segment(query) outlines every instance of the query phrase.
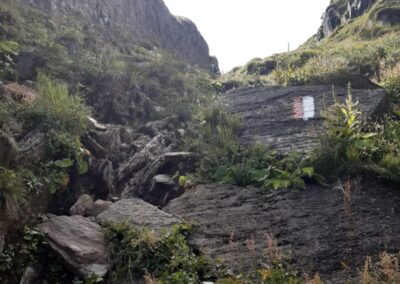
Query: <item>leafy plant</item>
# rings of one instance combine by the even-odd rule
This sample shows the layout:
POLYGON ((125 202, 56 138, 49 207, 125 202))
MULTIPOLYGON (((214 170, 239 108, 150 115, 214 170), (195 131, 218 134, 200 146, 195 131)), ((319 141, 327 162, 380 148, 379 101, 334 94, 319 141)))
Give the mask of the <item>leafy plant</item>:
POLYGON ((397 158, 400 148, 400 137, 399 133, 398 122, 389 120, 384 121, 384 123, 367 124, 358 108, 358 103, 353 101, 351 94, 351 89, 349 88, 348 96, 343 104, 335 98, 335 103, 321 113, 325 119, 326 132, 320 137, 320 145, 315 149, 314 156, 314 167, 326 176, 339 176, 346 175, 353 176, 369 174, 397 182, 399 181, 400 162, 397 158))
POLYGON ((323 178, 316 173, 310 163, 309 158, 294 154, 290 155, 281 155, 277 152, 262 145, 257 145, 249 147, 244 147, 240 145, 238 135, 240 131, 240 121, 220 108, 216 107, 212 107, 204 109, 200 116, 199 136, 195 138, 195 143, 192 139, 187 143, 195 147, 189 150, 198 151, 201 158, 197 172, 198 180, 202 181, 207 180, 243 186, 251 185, 262 186, 268 189, 275 189, 286 188, 294 186, 301 187, 305 187, 305 180, 314 180, 322 183, 323 178))
POLYGON ((41 233, 36 229, 25 226, 21 233, 22 239, 14 245, 7 245, 4 249, 0 254, 0 280, 4 282, 1 283, 10 283, 5 280, 10 279, 5 277, 9 274, 13 274, 11 278, 17 278, 19 281, 24 269, 31 265, 36 265, 38 260, 38 254, 39 254, 43 244, 43 237, 41 233))
POLYGON ((184 283, 198 283, 201 279, 205 279, 210 276, 211 270, 208 260, 204 257, 195 255, 193 251, 187 243, 185 236, 188 230, 187 226, 174 226, 171 231, 166 233, 159 237, 156 237, 148 231, 144 230, 137 230, 126 224, 110 224, 107 228, 106 233, 107 239, 114 244, 114 253, 117 262, 113 278, 117 284, 119 279, 126 278, 133 280, 147 275, 156 278, 157 283, 173 284, 184 283))

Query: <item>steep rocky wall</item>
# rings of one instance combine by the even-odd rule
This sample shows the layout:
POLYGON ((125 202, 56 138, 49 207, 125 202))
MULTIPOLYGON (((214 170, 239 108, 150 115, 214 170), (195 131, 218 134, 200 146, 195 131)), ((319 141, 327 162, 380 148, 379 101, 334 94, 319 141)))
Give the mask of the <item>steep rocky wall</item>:
POLYGON ((267 248, 265 234, 272 234, 278 241, 278 245, 293 259, 292 266, 309 275, 319 272, 325 283, 360 283, 354 279, 358 273, 357 269, 362 267, 367 256, 371 256, 375 260, 379 253, 385 250, 391 253, 397 253, 400 242, 398 235, 400 231, 398 206, 400 197, 396 189, 372 184, 352 188, 350 203, 345 203, 341 188, 332 186, 324 187, 310 187, 305 190, 291 189, 267 192, 263 189, 250 187, 242 188, 225 185, 202 185, 188 192, 171 202, 162 209, 195 224, 191 239, 191 243, 205 254, 220 260, 237 271, 250 270, 259 265, 264 251, 267 248), (249 244, 254 243, 254 250, 249 248, 249 244), (351 278, 346 282, 347 271, 351 278), (344 270, 347 265, 350 271, 344 270))
POLYGON ((218 65, 215 59, 210 57, 208 45, 193 22, 185 18, 173 16, 165 5, 162 0, 88 0, 84 1, 80 0, 18 0, 24 4, 32 5, 55 17, 64 16, 73 16, 80 20, 90 21, 94 26, 104 30, 106 33, 108 28, 113 27, 118 27, 128 32, 139 41, 150 43, 174 53, 174 54, 192 64, 196 64, 204 68, 208 68, 212 65, 218 65))
POLYGON ((324 38, 329 36, 337 28, 342 24, 349 22, 350 20, 360 16, 364 14, 377 0, 338 0, 334 1, 331 1, 331 5, 329 5, 324 14, 322 18, 322 24, 319 30, 317 35, 317 39, 320 40, 324 38))
MULTIPOLYGON (((241 137, 241 142, 246 145, 259 143, 269 145, 282 152, 300 151, 308 151, 314 146, 323 128, 323 119, 320 114, 325 105, 333 105, 332 86, 298 86, 290 87, 268 86, 259 87, 241 88, 226 93, 223 100, 227 108, 234 114, 242 118, 243 129, 241 137)), ((387 98, 383 89, 352 89, 353 101, 359 101, 360 110, 368 116, 377 112, 382 114, 387 108, 387 98)), ((336 97, 343 102, 348 92, 345 88, 336 88, 336 97)))

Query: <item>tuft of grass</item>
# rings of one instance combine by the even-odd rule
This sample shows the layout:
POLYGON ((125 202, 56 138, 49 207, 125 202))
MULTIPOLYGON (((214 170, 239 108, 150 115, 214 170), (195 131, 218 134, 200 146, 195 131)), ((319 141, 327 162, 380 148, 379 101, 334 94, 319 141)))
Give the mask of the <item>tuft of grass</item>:
POLYGON ((399 255, 391 255, 386 252, 381 253, 379 261, 377 263, 373 263, 371 257, 367 257, 365 262, 364 267, 360 274, 360 284, 367 284, 390 283, 399 283, 400 281, 399 255))
POLYGON ((80 136, 83 135, 86 130, 87 124, 87 117, 89 114, 89 110, 84 104, 82 99, 78 96, 69 96, 67 85, 55 83, 49 76, 40 73, 37 78, 37 83, 38 97, 35 101, 32 108, 32 114, 35 121, 47 131, 52 130, 68 132, 72 135, 80 136))

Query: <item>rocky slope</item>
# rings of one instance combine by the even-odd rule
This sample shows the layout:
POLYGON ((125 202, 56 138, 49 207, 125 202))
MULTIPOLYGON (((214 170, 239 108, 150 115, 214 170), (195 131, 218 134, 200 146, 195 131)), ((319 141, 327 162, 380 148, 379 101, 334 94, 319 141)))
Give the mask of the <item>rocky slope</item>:
MULTIPOLYGON (((111 222, 121 225, 126 222, 140 229, 146 227, 157 235, 184 221, 194 222, 194 230, 190 240, 197 252, 219 259, 236 272, 247 272, 261 264, 266 234, 273 234, 286 255, 291 255, 293 267, 310 275, 318 271, 328 283, 342 283, 349 274, 354 280, 367 255, 375 257, 384 250, 395 253, 399 244, 398 205, 400 201, 396 188, 376 182, 358 182, 324 186, 308 185, 304 189, 292 188, 275 192, 253 187, 242 188, 226 185, 192 185, 190 178, 205 153, 182 152, 180 148, 197 130, 191 117, 198 104, 209 107, 208 94, 213 92, 210 74, 203 69, 217 69, 216 62, 209 58, 207 45, 191 21, 172 16, 161 0, 61 0, 26 0, 12 1, 0 0, 0 68, 0 80, 11 81, 0 85, 0 173, 13 180, 21 177, 27 196, 25 204, 13 215, 0 205, 0 262, 7 271, 5 283, 26 283, 49 281, 48 265, 56 264, 66 269, 69 283, 79 278, 108 277, 114 268, 115 252, 105 241, 104 228, 111 222), (75 129, 63 130, 64 125, 40 124, 39 115, 52 118, 50 111, 29 116, 42 94, 33 81, 41 70, 50 73, 57 80, 66 82, 73 99, 78 92, 92 109, 91 116, 84 116, 86 127, 82 133, 72 135, 75 129), (12 258, 14 242, 20 241, 23 224, 38 225, 49 250, 58 257, 36 267, 12 258), (52 192, 47 186, 55 177, 58 182, 52 192)), ((344 87, 349 80, 354 83, 353 95, 367 116, 384 114, 389 108, 386 92, 369 81, 381 60, 396 60, 397 41, 393 40, 383 56, 362 46, 354 52, 353 61, 346 59, 342 48, 326 57, 324 49, 342 25, 349 30, 373 4, 380 21, 379 32, 392 32, 397 20, 396 1, 387 1, 391 6, 381 10, 374 1, 350 0, 332 2, 325 15, 320 34, 321 42, 298 51, 251 63, 236 71, 257 77, 252 87, 238 88, 243 82, 230 82, 221 85, 220 91, 234 89, 222 95, 222 101, 227 109, 243 118, 242 144, 246 146, 257 143, 267 144, 284 153, 310 150, 322 128, 321 111, 326 103, 331 104, 332 84, 336 85, 337 97, 342 101, 347 93, 344 87), (258 76, 271 74, 278 69, 283 74, 285 86, 261 85, 258 76), (324 69, 300 69, 307 65, 314 66, 321 64, 324 69), (336 61, 337 57, 349 67, 350 72, 336 61)), ((152 253, 156 242, 152 235, 145 235, 152 253)), ((122 236, 114 232, 119 245, 122 236)))
POLYGON ((317 39, 320 40, 332 34, 340 25, 348 23, 351 20, 364 14, 364 12, 370 8, 377 0, 339 0, 337 1, 332 1, 330 6, 326 10, 322 18, 322 24, 319 30, 317 35, 317 39))
POLYGON ((304 190, 291 189, 279 191, 266 192, 262 189, 212 185, 203 185, 170 202, 164 210, 196 224, 191 243, 204 253, 221 260, 238 271, 250 270, 259 265, 267 248, 266 234, 272 234, 278 241, 279 246, 292 257, 294 266, 310 275, 318 271, 326 283, 343 283, 347 272, 353 277, 350 283, 356 283, 357 269, 363 265, 366 256, 376 256, 384 249, 396 254, 400 242, 398 235, 400 228, 397 221, 400 197, 395 188, 385 188, 372 184, 350 189, 350 198, 347 203, 343 196, 342 188, 331 186, 324 188, 311 186, 304 190), (249 241, 254 242, 255 250, 249 248, 249 241), (343 268, 348 266, 349 272, 343 268))
POLYGON ((208 45, 197 29, 194 23, 188 19, 171 15, 168 9, 165 5, 162 0, 152 0, 148 1, 140 0, 87 1, 63 0, 20 0, 21 3, 37 7, 55 19, 59 17, 72 17, 79 21, 84 22, 88 25, 101 30, 105 34, 112 33, 113 29, 121 29, 135 39, 167 50, 184 60, 192 64, 196 64, 203 68, 210 69, 213 64, 215 69, 218 68, 216 60, 210 57, 208 45))

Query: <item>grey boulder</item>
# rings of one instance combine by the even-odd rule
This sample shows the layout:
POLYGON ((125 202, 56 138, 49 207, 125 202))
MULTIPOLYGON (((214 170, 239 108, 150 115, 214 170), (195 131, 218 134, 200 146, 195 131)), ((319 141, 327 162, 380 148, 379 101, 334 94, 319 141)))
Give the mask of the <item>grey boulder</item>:
POLYGON ((127 222, 133 226, 140 229, 144 228, 150 230, 158 236, 167 231, 173 226, 181 223, 180 219, 169 213, 167 213, 148 203, 140 199, 124 199, 113 204, 105 211, 100 214, 96 219, 100 224, 115 223, 120 223, 127 222))
POLYGON ((100 225, 81 216, 59 216, 49 215, 49 220, 37 226, 44 235, 50 246, 62 259, 67 268, 77 275, 86 278, 94 275, 102 277, 107 273, 111 265, 109 261, 109 253, 104 234, 100 225))
POLYGON ((77 215, 86 216, 88 210, 92 208, 94 203, 94 201, 92 197, 89 195, 85 194, 81 196, 80 196, 73 206, 70 208, 70 212, 69 212, 71 216, 77 215))

